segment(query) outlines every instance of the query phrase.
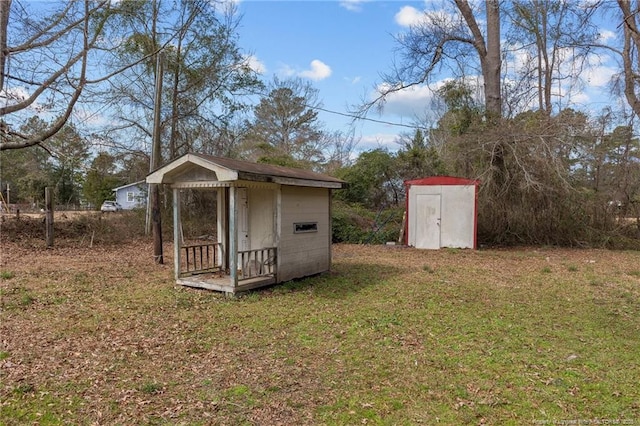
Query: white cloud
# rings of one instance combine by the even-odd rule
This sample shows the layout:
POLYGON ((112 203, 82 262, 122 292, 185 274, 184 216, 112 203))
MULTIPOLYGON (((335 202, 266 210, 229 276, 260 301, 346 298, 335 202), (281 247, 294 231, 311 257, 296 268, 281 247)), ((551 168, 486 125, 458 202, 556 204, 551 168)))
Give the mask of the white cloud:
MULTIPOLYGON (((30 97, 31 95, 25 87, 21 86, 9 88, 8 89, 0 90, 0 99, 4 105, 14 105, 24 101, 30 97)), ((27 109, 37 112, 45 112, 47 109, 47 107, 36 100, 30 104, 27 109)))
POLYGON ((339 1, 340 6, 350 11, 358 12, 362 10, 362 4, 363 4, 369 1, 370 0, 340 0, 340 3, 339 1))
POLYGON ((310 69, 299 72, 298 75, 301 77, 308 78, 315 81, 319 81, 328 78, 332 73, 331 68, 320 60, 314 59, 310 64, 310 69))
POLYGON ((424 13, 421 11, 411 6, 404 6, 396 14, 394 18, 396 23, 401 26, 405 27, 409 27, 417 24, 424 20, 424 13))
POLYGON ((616 37, 616 33, 610 30, 606 29, 602 29, 599 33, 598 41, 601 43, 605 44, 616 37))
POLYGON ((460 19, 456 11, 447 11, 447 10, 426 2, 429 6, 429 9, 420 10, 410 6, 404 6, 398 11, 394 17, 395 22, 400 26, 408 28, 414 26, 421 25, 435 27, 435 28, 450 27, 460 19))
POLYGON ((603 87, 610 83, 612 77, 620 71, 616 68, 605 66, 597 66, 589 69, 583 72, 582 76, 586 82, 587 85, 593 87, 603 87))
POLYGON ((572 105, 589 105, 591 102, 590 96, 583 92, 575 92, 571 94, 570 99, 572 105))
POLYGON ((258 59, 257 56, 253 55, 247 55, 246 57, 245 55, 245 60, 248 66, 255 72, 259 74, 265 74, 267 70, 266 67, 263 62, 258 59))
MULTIPOLYGON (((394 115, 410 119, 423 115, 426 109, 430 108, 431 102, 434 96, 432 89, 424 85, 415 86, 392 93, 386 96, 383 111, 384 115, 394 115)), ((385 91, 389 89, 388 85, 383 84, 378 87, 378 93, 385 91)))
POLYGON ((98 111, 92 111, 85 108, 76 108, 73 113, 74 122, 78 123, 82 123, 84 125, 93 125, 93 126, 109 124, 110 123, 108 119, 98 111))
POLYGON ((290 66, 286 64, 282 64, 278 70, 277 74, 280 76, 285 77, 292 77, 296 75, 297 73, 295 69, 290 66))
POLYGON ((30 95, 24 87, 18 86, 20 87, 14 87, 7 90, 0 90, 0 98, 5 99, 11 100, 11 103, 15 103, 20 102, 28 98, 30 95))
POLYGON ((357 151, 362 152, 382 148, 386 148, 392 151, 398 150, 399 146, 396 142, 398 139, 398 133, 377 133, 373 134, 361 135, 357 148, 357 151))

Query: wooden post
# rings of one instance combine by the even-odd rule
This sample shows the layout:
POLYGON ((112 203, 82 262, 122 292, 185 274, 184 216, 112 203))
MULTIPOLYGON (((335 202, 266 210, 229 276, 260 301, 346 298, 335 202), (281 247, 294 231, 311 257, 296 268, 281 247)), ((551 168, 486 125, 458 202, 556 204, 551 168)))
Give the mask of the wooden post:
POLYGON ((233 186, 229 188, 230 193, 228 210, 229 214, 229 247, 228 251, 229 255, 229 263, 231 284, 234 288, 237 287, 238 279, 238 243, 237 220, 238 215, 237 213, 238 209, 237 202, 237 188, 233 186))
POLYGON ((180 206, 180 193, 178 188, 173 188, 173 201, 174 233, 173 240, 174 238, 174 259, 175 277, 177 281, 180 277, 181 255, 181 248, 182 242, 180 234, 181 227, 180 206))
POLYGON ((402 222, 401 228, 399 234, 398 241, 397 241, 399 245, 403 245, 405 242, 405 233, 407 214, 407 213, 406 209, 403 213, 402 222))
POLYGON ((152 204, 152 226, 154 246, 154 261, 159 264, 164 264, 163 254, 162 239, 161 214, 159 199, 159 189, 157 184, 152 184, 151 200, 152 204))
POLYGON ((46 228, 45 226, 46 246, 49 247, 53 247, 54 243, 54 218, 53 199, 50 187, 45 187, 45 220, 46 228))

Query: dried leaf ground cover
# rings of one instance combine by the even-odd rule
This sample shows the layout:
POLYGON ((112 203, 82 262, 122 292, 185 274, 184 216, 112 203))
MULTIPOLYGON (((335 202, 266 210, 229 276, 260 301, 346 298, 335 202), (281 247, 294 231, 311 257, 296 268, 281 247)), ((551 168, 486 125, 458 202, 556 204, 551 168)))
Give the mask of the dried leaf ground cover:
POLYGON ((38 241, 2 240, 2 295, 0 365, 0 424, 254 424, 258 425, 329 424, 547 424, 576 420, 614 420, 624 424, 640 424, 640 253, 596 250, 535 249, 419 251, 407 248, 335 246, 333 273, 258 291, 232 300, 215 293, 173 286, 170 255, 162 268, 151 261, 152 243, 141 239, 118 246, 98 244, 89 249, 86 241, 59 241, 57 247, 46 251, 38 241))

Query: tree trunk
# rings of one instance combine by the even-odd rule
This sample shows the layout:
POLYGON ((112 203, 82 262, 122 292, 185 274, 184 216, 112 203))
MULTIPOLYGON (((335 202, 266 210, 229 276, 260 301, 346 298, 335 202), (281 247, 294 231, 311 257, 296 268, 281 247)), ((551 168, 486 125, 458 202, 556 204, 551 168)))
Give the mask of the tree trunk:
POLYGON ((4 89, 4 81, 6 69, 6 63, 8 51, 7 50, 7 38, 8 24, 12 0, 2 0, 0 3, 0 90, 4 89))
POLYGON ((473 36, 473 44, 479 56, 484 83, 485 106, 487 114, 492 121, 502 116, 501 78, 500 26, 500 12, 498 0, 486 0, 486 14, 487 26, 486 43, 479 26, 474 16, 468 0, 454 0, 473 36))
POLYGON ((487 28, 487 49, 483 67, 483 75, 485 82, 485 95, 487 112, 495 118, 500 118, 502 114, 501 77, 500 24, 500 12, 498 0, 486 0, 487 28))
POLYGON ((624 47, 622 53, 623 59, 624 83, 624 92, 628 103, 636 115, 640 116, 640 101, 636 93, 636 76, 634 72, 634 65, 640 64, 640 59, 632 57, 634 51, 640 54, 638 51, 640 47, 640 35, 635 18, 638 12, 638 8, 637 3, 633 11, 631 7, 633 2, 629 0, 618 0, 618 4, 623 14, 624 47))

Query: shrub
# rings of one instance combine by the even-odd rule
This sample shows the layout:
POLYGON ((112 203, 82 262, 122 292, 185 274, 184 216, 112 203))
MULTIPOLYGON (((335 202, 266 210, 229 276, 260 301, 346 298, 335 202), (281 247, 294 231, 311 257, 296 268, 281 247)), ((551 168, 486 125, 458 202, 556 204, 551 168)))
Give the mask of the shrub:
POLYGON ((403 208, 397 207, 382 209, 376 212, 367 209, 358 204, 350 204, 340 201, 335 201, 333 205, 332 216, 333 243, 380 244, 389 241, 397 241, 402 223, 403 208))

